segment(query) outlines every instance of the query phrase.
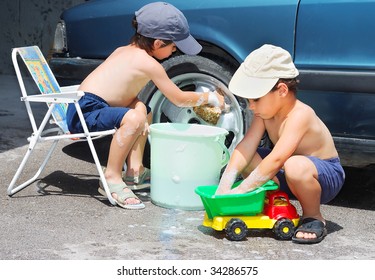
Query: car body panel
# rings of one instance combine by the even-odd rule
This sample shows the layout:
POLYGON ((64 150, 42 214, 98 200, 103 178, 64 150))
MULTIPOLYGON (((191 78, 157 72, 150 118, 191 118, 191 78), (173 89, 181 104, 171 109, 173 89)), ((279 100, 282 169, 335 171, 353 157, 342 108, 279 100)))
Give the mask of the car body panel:
MULTIPOLYGON (((167 1, 183 11, 188 20, 191 32, 196 39, 210 42, 223 48, 240 61, 244 60, 250 50, 256 48, 266 42, 277 44, 293 53, 295 19, 298 0, 276 0, 272 1, 256 0, 242 0, 234 2, 223 0, 208 0, 204 1, 198 0, 183 1, 179 0, 167 1), (235 19, 240 17, 249 17, 250 22, 245 25, 239 25, 235 19), (275 27, 270 20, 277 17, 280 23, 275 27), (253 34, 258 34, 254 40, 253 34), (199 8, 199 14, 195 10, 199 8)), ((106 58, 116 47, 127 44, 134 33, 131 23, 135 11, 151 1, 140 0, 136 1, 110 0, 96 0, 79 5, 67 10, 62 14, 62 18, 68 23, 67 28, 68 37, 81 38, 77 40, 68 42, 70 55, 72 57, 106 58), (86 31, 95 29, 95 35, 86 31)))
POLYGON ((375 23, 374 19, 375 9, 375 2, 367 0, 357 1, 349 1, 327 0, 322 1, 310 0, 302 0, 299 8, 297 24, 295 55, 295 62, 299 69, 358 70, 364 71, 369 70, 375 71, 375 44, 374 35, 375 23))
POLYGON ((192 34, 199 40, 210 42, 223 49, 235 58, 240 62, 244 60, 251 50, 260 46, 266 42, 272 44, 277 44, 293 53, 294 37, 294 28, 298 1, 294 0, 282 0, 274 1, 254 0, 250 1, 246 0, 231 2, 233 1, 220 1, 220 8, 212 9, 213 3, 218 1, 213 0, 205 1, 203 5, 198 3, 203 1, 196 0, 192 1, 185 1, 180 5, 176 3, 183 1, 171 1, 171 4, 175 2, 177 7, 181 7, 189 22, 192 34), (275 26, 272 22, 272 18, 278 18, 279 25, 275 26), (199 7, 200 11, 199 13, 192 9, 187 7, 199 7), (247 18, 246 22, 236 20, 236 18, 247 18))
POLYGON ((295 63, 300 72, 309 74, 304 76, 304 80, 309 80, 309 84, 301 85, 301 90, 299 94, 302 100, 312 106, 319 116, 324 116, 324 121, 334 136, 341 137, 375 139, 375 116, 374 112, 375 102, 375 88, 374 84, 375 76, 375 39, 373 33, 375 22, 373 18, 375 7, 375 1, 349 1, 327 0, 323 1, 309 0, 302 0, 299 7, 296 32, 295 63), (343 121, 343 116, 350 121, 343 121))

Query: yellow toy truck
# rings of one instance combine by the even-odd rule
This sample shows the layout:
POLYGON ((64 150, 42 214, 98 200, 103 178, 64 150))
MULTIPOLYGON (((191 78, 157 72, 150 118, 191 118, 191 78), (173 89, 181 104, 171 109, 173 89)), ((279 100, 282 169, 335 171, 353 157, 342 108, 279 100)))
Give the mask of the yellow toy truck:
MULTIPOLYGON (((283 240, 287 240, 291 239, 300 219, 295 207, 290 203, 288 195, 284 192, 277 190, 278 186, 274 181, 270 180, 260 187, 250 192, 243 194, 236 194, 214 195, 218 186, 199 186, 194 190, 201 198, 206 212, 203 223, 204 226, 213 228, 218 231, 225 231, 229 240, 238 241, 245 239, 249 229, 272 229, 277 239, 283 240)), ((242 181, 238 181, 233 187, 238 186, 242 181)))

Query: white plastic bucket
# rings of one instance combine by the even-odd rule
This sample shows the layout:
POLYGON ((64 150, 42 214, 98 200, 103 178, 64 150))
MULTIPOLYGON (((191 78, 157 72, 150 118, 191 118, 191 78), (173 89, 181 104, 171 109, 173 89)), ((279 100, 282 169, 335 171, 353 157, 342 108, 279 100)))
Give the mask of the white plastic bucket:
POLYGON ((224 144, 225 137, 228 133, 226 129, 211 126, 194 124, 164 123, 160 123, 150 125, 151 158, 151 201, 158 206, 187 210, 202 210, 204 209, 201 199, 195 192, 196 187, 202 185, 217 185, 219 182, 221 170, 229 160, 230 155, 228 150, 224 144))

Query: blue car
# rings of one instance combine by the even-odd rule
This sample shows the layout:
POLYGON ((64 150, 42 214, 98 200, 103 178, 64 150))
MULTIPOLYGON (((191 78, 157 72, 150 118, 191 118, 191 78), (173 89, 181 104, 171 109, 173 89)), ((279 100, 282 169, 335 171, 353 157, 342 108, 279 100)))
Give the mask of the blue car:
MULTIPOLYGON (((234 72, 250 52, 266 43, 277 45, 290 52, 299 71, 299 99, 313 107, 316 112, 329 128, 333 136, 343 164, 347 166, 363 166, 375 163, 375 14, 375 0, 225 0, 169 0, 169 2, 181 10, 188 20, 192 34, 203 46, 202 52, 197 56, 190 56, 177 52, 170 58, 162 62, 171 79, 182 89, 199 91, 210 90, 220 87, 225 91, 226 97, 231 106, 231 112, 222 116, 217 125, 230 131, 225 142, 231 152, 246 132, 252 117, 247 100, 236 97, 226 88, 234 72)), ((134 33, 131 22, 135 11, 151 1, 141 0, 91 0, 62 12, 60 21, 57 25, 50 66, 61 83, 80 82, 116 48, 127 44, 134 33)), ((140 98, 153 109, 153 122, 206 123, 189 108, 178 108, 171 103, 150 83, 141 91, 140 98)), ((262 144, 267 145, 266 136, 262 144)))

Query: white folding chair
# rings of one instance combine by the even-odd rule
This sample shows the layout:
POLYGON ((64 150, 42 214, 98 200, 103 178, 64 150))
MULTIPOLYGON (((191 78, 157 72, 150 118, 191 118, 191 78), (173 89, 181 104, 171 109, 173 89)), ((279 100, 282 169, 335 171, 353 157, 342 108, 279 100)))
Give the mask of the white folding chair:
POLYGON ((9 197, 28 186, 36 180, 42 172, 51 156, 57 144, 60 139, 82 139, 87 141, 90 149, 104 189, 111 204, 116 205, 115 201, 112 197, 93 143, 93 139, 113 134, 115 133, 115 129, 97 132, 89 132, 80 107, 78 103, 79 99, 84 95, 84 92, 78 90, 78 86, 74 86, 60 87, 56 79, 38 46, 30 46, 26 47, 14 48, 12 51, 12 59, 16 74, 20 87, 22 95, 21 100, 25 102, 27 112, 32 128, 32 135, 28 138, 29 144, 28 149, 7 190, 9 197), (16 186, 16 183, 35 147, 39 142, 52 141, 52 144, 45 158, 34 176, 26 181, 16 186), (75 134, 70 134, 66 122, 66 111, 69 103, 74 103, 78 113, 84 132, 75 134), (39 90, 41 94, 28 95, 20 69, 17 57, 21 57, 39 90), (38 127, 33 114, 30 102, 45 102, 49 109, 38 127), (49 129, 45 129, 49 120, 56 127, 49 129))

